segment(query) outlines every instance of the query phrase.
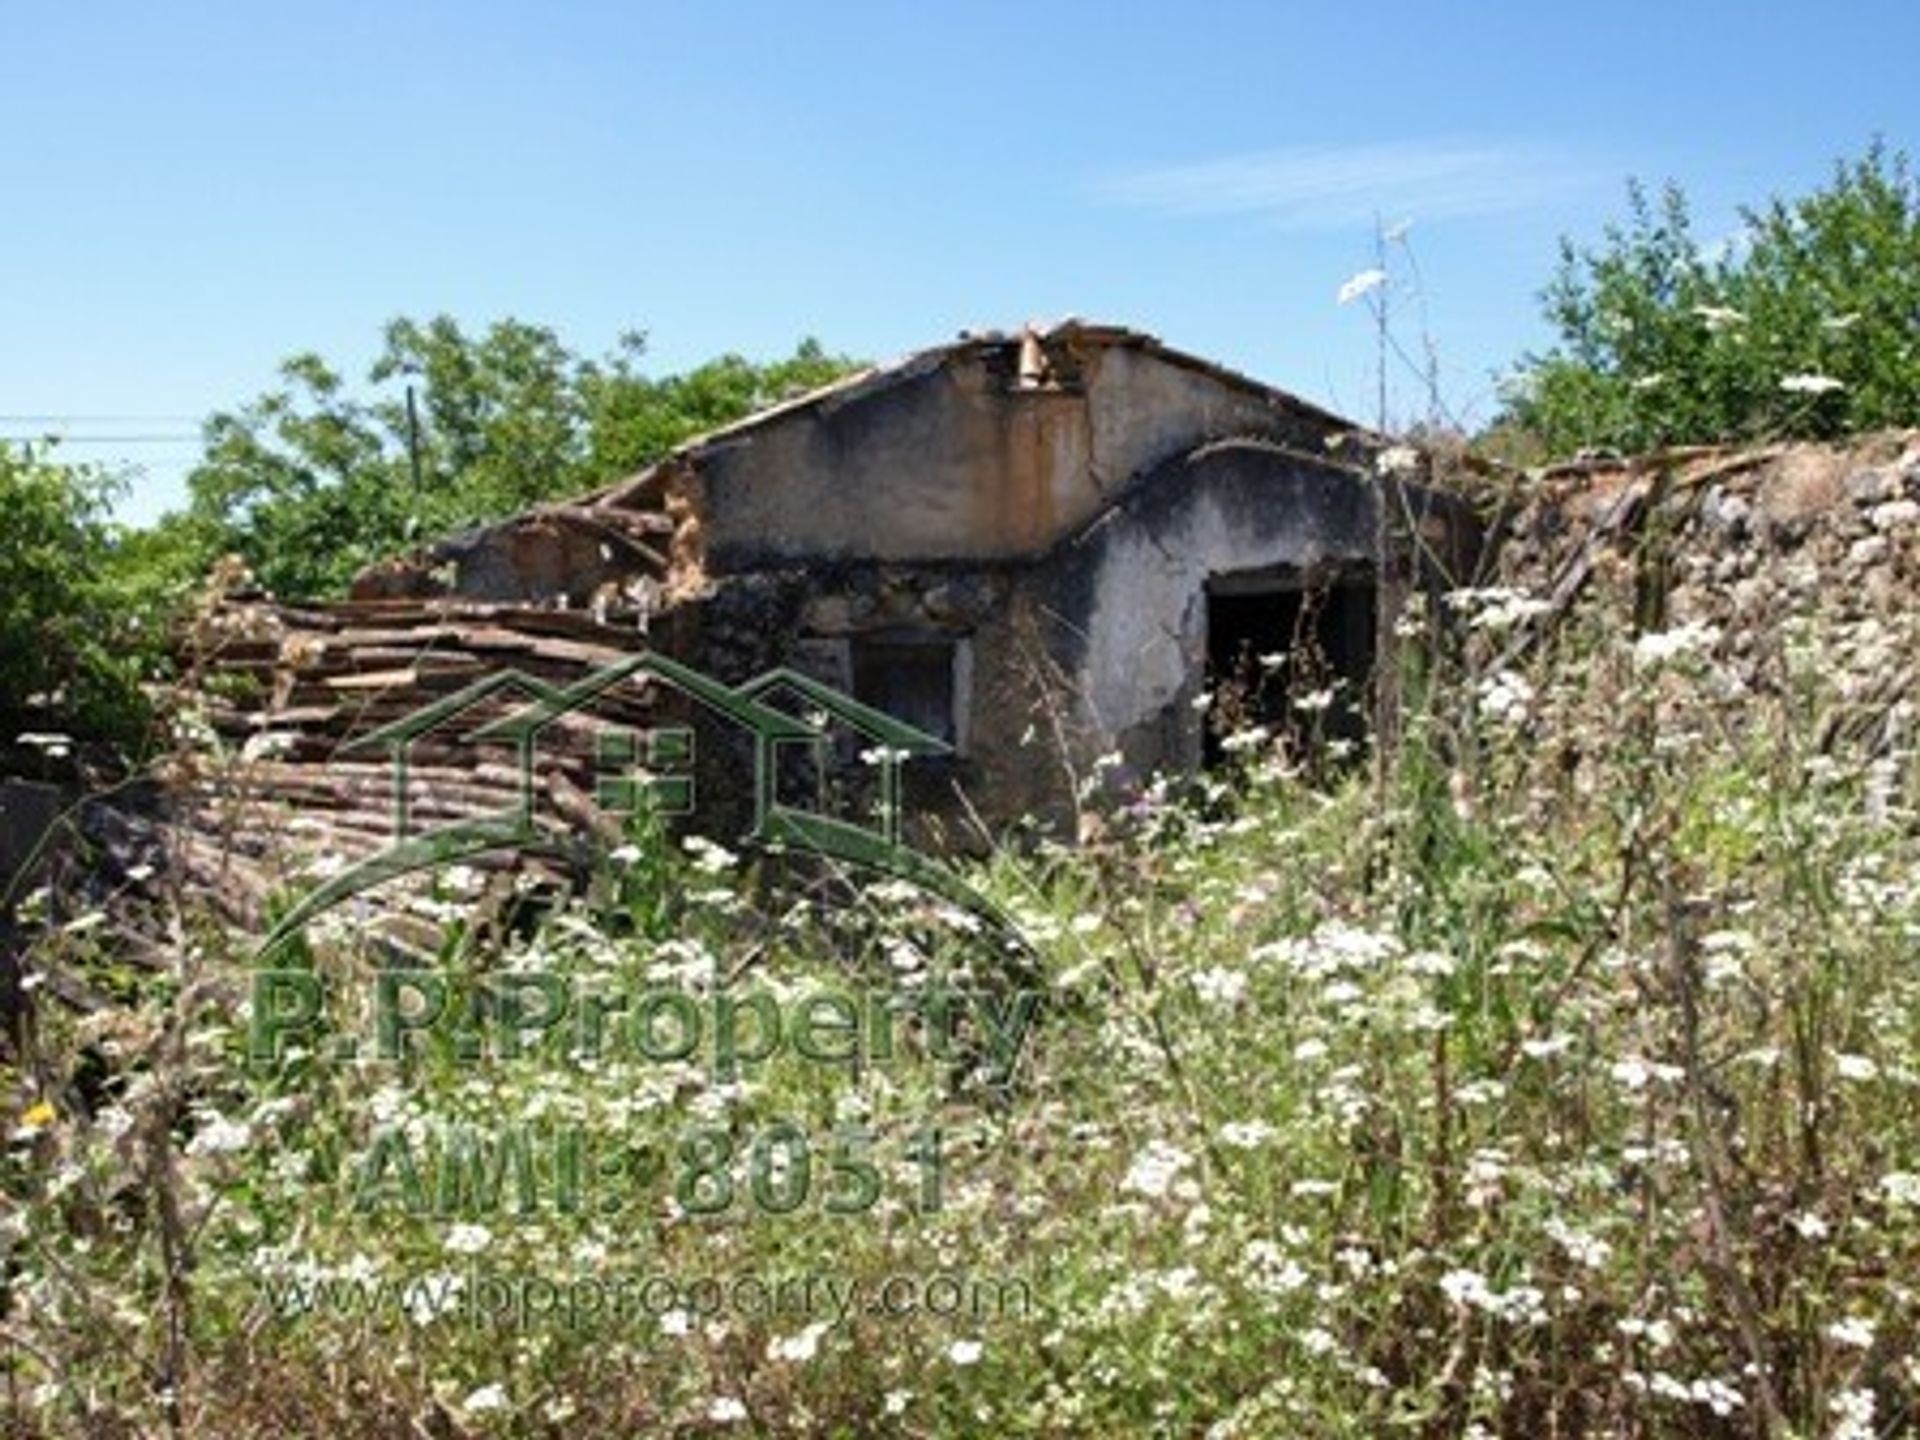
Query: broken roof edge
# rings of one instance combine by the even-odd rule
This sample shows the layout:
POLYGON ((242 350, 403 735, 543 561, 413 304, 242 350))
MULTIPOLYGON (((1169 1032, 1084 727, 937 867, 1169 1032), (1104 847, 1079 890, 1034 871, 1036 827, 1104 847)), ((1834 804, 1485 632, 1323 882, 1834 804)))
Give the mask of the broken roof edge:
POLYGON ((1121 325, 1086 321, 1070 316, 1048 324, 1030 322, 1014 333, 997 330, 962 331, 959 338, 875 364, 687 439, 641 469, 585 494, 532 507, 535 512, 550 505, 615 506, 673 464, 700 460, 706 453, 737 442, 760 428, 806 410, 834 408, 928 374, 959 355, 1018 343, 1029 334, 1043 342, 1083 340, 1098 346, 1133 349, 1287 409, 1302 418, 1364 437, 1372 435, 1367 426, 1317 405, 1290 391, 1258 380, 1238 370, 1169 345, 1153 334, 1121 325))
MULTIPOLYGON (((1214 459, 1239 455, 1257 455, 1308 471, 1335 475, 1348 482, 1370 486, 1379 483, 1379 473, 1367 453, 1382 448, 1385 442, 1371 432, 1360 430, 1349 447, 1360 452, 1360 459, 1333 451, 1317 452, 1257 434, 1230 435, 1204 441, 1185 451, 1173 454, 1144 469, 1111 495, 1111 504, 1076 528, 1060 536, 1043 551, 1008 563, 1043 569, 1052 562, 1094 541, 1105 528, 1122 523, 1136 511, 1143 499, 1163 489, 1160 482, 1169 475, 1186 473, 1214 459)), ((1445 487, 1428 482, 1399 482, 1408 495, 1444 495, 1445 487)))

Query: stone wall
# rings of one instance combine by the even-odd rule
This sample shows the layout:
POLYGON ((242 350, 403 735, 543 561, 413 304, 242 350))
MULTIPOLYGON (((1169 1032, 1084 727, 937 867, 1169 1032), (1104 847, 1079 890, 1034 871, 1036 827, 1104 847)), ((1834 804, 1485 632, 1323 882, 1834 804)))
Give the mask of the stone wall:
POLYGON ((1695 626, 1729 678, 1731 703, 1748 694, 1777 693, 1787 681, 1786 651, 1795 646, 1837 680, 1852 712, 1830 720, 1878 743, 1892 740, 1911 723, 1920 648, 1920 432, 1895 432, 1834 446, 1803 444, 1689 451, 1631 461, 1561 467, 1506 486, 1495 580, 1549 606, 1524 627, 1536 642, 1545 642, 1578 611, 1590 621, 1657 632, 1695 626))

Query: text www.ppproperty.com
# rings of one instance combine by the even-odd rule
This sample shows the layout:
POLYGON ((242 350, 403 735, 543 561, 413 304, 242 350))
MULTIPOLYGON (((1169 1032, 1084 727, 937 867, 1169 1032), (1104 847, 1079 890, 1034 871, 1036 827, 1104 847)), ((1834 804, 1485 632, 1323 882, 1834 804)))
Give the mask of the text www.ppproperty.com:
POLYGON ((1026 1278, 956 1272, 898 1273, 867 1281, 818 1273, 772 1277, 752 1274, 683 1278, 649 1272, 565 1278, 473 1268, 401 1279, 347 1274, 319 1276, 261 1274, 256 1281, 259 1294, 274 1318, 334 1317, 416 1324, 450 1323, 476 1328, 522 1330, 546 1327, 579 1330, 651 1327, 671 1334, 715 1318, 791 1319, 840 1325, 858 1316, 891 1320, 921 1317, 979 1320, 1030 1315, 1034 1308, 1032 1287, 1026 1278))

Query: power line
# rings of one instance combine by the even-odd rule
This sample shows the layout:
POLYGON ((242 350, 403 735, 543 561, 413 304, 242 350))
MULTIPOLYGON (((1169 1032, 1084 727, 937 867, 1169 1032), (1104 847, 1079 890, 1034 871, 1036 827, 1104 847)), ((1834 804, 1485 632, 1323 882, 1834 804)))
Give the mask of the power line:
POLYGON ((199 424, 205 416, 173 414, 123 414, 0 414, 0 424, 172 424, 176 423, 199 424))
POLYGON ((149 444, 202 443, 201 435, 87 435, 83 436, 35 432, 35 433, 0 436, 0 440, 37 443, 50 441, 62 446, 96 444, 149 444))

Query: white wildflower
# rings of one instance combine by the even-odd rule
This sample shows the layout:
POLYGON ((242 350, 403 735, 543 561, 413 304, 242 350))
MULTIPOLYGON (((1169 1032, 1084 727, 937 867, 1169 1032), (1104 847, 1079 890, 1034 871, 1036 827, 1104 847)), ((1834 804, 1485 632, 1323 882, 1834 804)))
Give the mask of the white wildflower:
POLYGON ((1388 276, 1384 270, 1377 268, 1369 268, 1356 273, 1341 285, 1337 293, 1337 304, 1345 305, 1370 293, 1386 283, 1388 276))
POLYGON ((1195 990, 1202 1000, 1214 1005, 1230 1007, 1243 998, 1247 987, 1247 978, 1244 972, 1220 967, 1215 967, 1197 972, 1190 978, 1195 990))
POLYGON ((72 738, 66 734, 51 732, 23 732, 15 736, 16 743, 32 748, 38 749, 50 758, 59 759, 64 758, 71 752, 72 738))
POLYGON ((1814 1241, 1825 1239, 1830 1233, 1830 1228, 1820 1216, 1811 1212, 1801 1212, 1789 1218, 1788 1225, 1805 1240, 1814 1241))
POLYGON ((1271 731, 1265 727, 1257 725, 1234 731, 1220 741, 1222 751, 1235 754, 1257 749, 1267 743, 1271 738, 1271 731))
POLYGON ((1505 1083, 1490 1077, 1483 1077, 1461 1084, 1455 1091, 1455 1099, 1462 1106, 1471 1106, 1487 1104, 1500 1100, 1506 1093, 1505 1083))
POLYGON ((1309 936, 1292 938, 1256 947, 1249 958, 1257 962, 1277 962, 1306 977, 1326 977, 1342 972, 1373 968, 1399 955, 1401 948, 1399 941, 1391 935, 1359 928, 1335 920, 1322 925, 1309 936))
POLYGON ((450 1228, 443 1243, 446 1249, 461 1254, 477 1254, 482 1252, 492 1243, 493 1237, 490 1231, 484 1226, 476 1224, 458 1223, 450 1228))
POLYGON ((1331 708, 1336 697, 1335 690, 1329 686, 1311 691, 1293 698, 1292 703, 1295 709, 1308 714, 1321 713, 1331 708))
POLYGON ((1596 1270, 1604 1267, 1612 1252, 1611 1246, 1605 1240, 1577 1229, 1556 1219, 1547 1221, 1546 1231, 1576 1263, 1587 1269, 1596 1270))
POLYGON ((799 1363, 813 1359, 818 1350, 820 1340, 828 1328, 826 1322, 817 1322, 804 1328, 792 1336, 775 1337, 769 1344, 767 1353, 770 1359, 799 1363))
POLYGON ((1844 1079, 1854 1081, 1869 1081, 1877 1077, 1879 1068, 1875 1061, 1866 1056, 1843 1052, 1836 1057, 1835 1068, 1838 1075, 1844 1079))
POLYGON ((1509 1156, 1503 1151, 1492 1147, 1474 1151, 1465 1168, 1466 1203, 1474 1209, 1484 1209, 1500 1197, 1510 1166, 1509 1156))
POLYGON ((1876 1334, 1875 1326, 1868 1320, 1858 1317, 1851 1317, 1828 1325, 1825 1333, 1830 1340, 1843 1347, 1866 1350, 1872 1347, 1876 1334))
POLYGON ((1424 950, 1407 955, 1404 965, 1409 972, 1417 975, 1439 977, 1451 976, 1455 971, 1456 964, 1452 956, 1440 951, 1424 950))
POLYGON ((1634 642, 1633 655, 1636 662, 1649 665, 1654 665, 1707 648, 1719 639, 1719 632, 1711 626, 1693 622, 1668 630, 1644 634, 1634 642))
POLYGON ((707 1415, 711 1422, 719 1424, 735 1423, 747 1419, 748 1411, 743 1402, 733 1396, 718 1396, 713 1399, 708 1408, 707 1415))
POLYGON ((727 871, 738 863, 738 856, 723 846, 705 837, 697 835, 689 835, 682 840, 683 849, 690 855, 696 868, 706 873, 715 874, 727 871))
POLYGON ((1490 1310, 1494 1303, 1493 1294, 1483 1276, 1471 1269, 1457 1268, 1442 1276, 1439 1283, 1441 1290, 1450 1302, 1456 1305, 1490 1310))
POLYGON ((1703 976, 1708 985, 1723 985, 1740 979, 1744 976, 1743 958, 1754 950, 1755 944, 1752 936, 1742 931, 1723 930, 1712 932, 1702 937, 1701 947, 1704 957, 1703 976))
POLYGON ((497 1382, 479 1387, 468 1394, 460 1406, 463 1413, 470 1415, 487 1413, 504 1409, 508 1402, 505 1388, 497 1382))
POLYGON ((1830 1433, 1827 1440, 1876 1440, 1876 1401, 1872 1390, 1859 1388, 1843 1390, 1832 1396, 1828 1403, 1828 1411, 1837 1421, 1830 1433))
POLYGON ((1503 669, 1482 680, 1478 688, 1480 702, 1490 719, 1502 724, 1514 724, 1524 719, 1535 698, 1534 688, 1521 674, 1509 669, 1503 669))
POLYGON ((1160 1273, 1156 1280, 1159 1289, 1170 1298, 1178 1300, 1190 1297, 1198 1286, 1199 1272, 1191 1265, 1183 1265, 1160 1273))
POLYGON ((1417 473, 1420 454, 1413 446, 1395 445, 1382 450, 1377 457, 1377 466, 1381 473, 1408 475, 1417 473))
POLYGON ((1279 1296, 1292 1293, 1302 1288, 1310 1277, 1301 1266, 1270 1240, 1256 1239, 1248 1243, 1244 1253, 1253 1287, 1268 1295, 1279 1296))
POLYGON ((1843 382, 1832 377, 1816 373, 1797 373, 1782 378, 1778 388, 1785 392, 1798 394, 1821 395, 1845 388, 1843 382))
POLYGON ((1744 1396, 1736 1389, 1719 1379, 1707 1378, 1693 1381, 1688 1387, 1689 1397, 1694 1403, 1705 1405, 1717 1416, 1725 1417, 1745 1405, 1744 1396))
POLYGON ((252 1139, 252 1130, 246 1123, 214 1115, 201 1127, 187 1146, 188 1154, 221 1154, 232 1153, 245 1149, 252 1139))
POLYGON ((1123 1189, 1153 1198, 1164 1197, 1183 1172, 1193 1164, 1192 1157, 1164 1141, 1151 1141, 1134 1159, 1122 1182, 1123 1189))
POLYGON ((1615 1062, 1610 1068, 1609 1072, 1612 1079, 1629 1091, 1636 1092, 1645 1089, 1651 1078, 1652 1072, 1644 1061, 1637 1057, 1629 1056, 1615 1062))
POLYGON ((976 1339, 957 1339, 949 1346, 948 1357, 955 1366, 970 1366, 975 1364, 981 1359, 984 1349, 983 1343, 976 1339))
POLYGON ((1898 1206, 1920 1206, 1920 1174, 1909 1172, 1891 1172, 1881 1178, 1880 1187, 1887 1203, 1898 1206))
POLYGON ((1511 1321, 1534 1325, 1541 1324, 1547 1319, 1546 1298, 1544 1292, 1536 1286, 1523 1284, 1514 1287, 1495 1297, 1496 1313, 1511 1321))
POLYGON ((288 732, 267 731, 250 736, 242 746, 240 757, 242 762, 255 762, 288 753, 294 748, 296 737, 288 732))
POLYGON ((1626 1317, 1617 1322, 1617 1329, 1625 1336, 1644 1340, 1650 1349, 1656 1352, 1667 1350, 1675 1340, 1672 1325, 1665 1318, 1642 1319, 1638 1317, 1626 1317))
POLYGON ((1470 629, 1491 632, 1506 631, 1548 612, 1552 607, 1547 600, 1516 590, 1491 590, 1483 593, 1488 597, 1470 622, 1470 629))
POLYGON ((1256 1149, 1273 1139, 1277 1132, 1271 1125, 1258 1121, 1245 1122, 1229 1122, 1221 1127, 1220 1138, 1223 1143, 1235 1149, 1250 1150, 1256 1149))

